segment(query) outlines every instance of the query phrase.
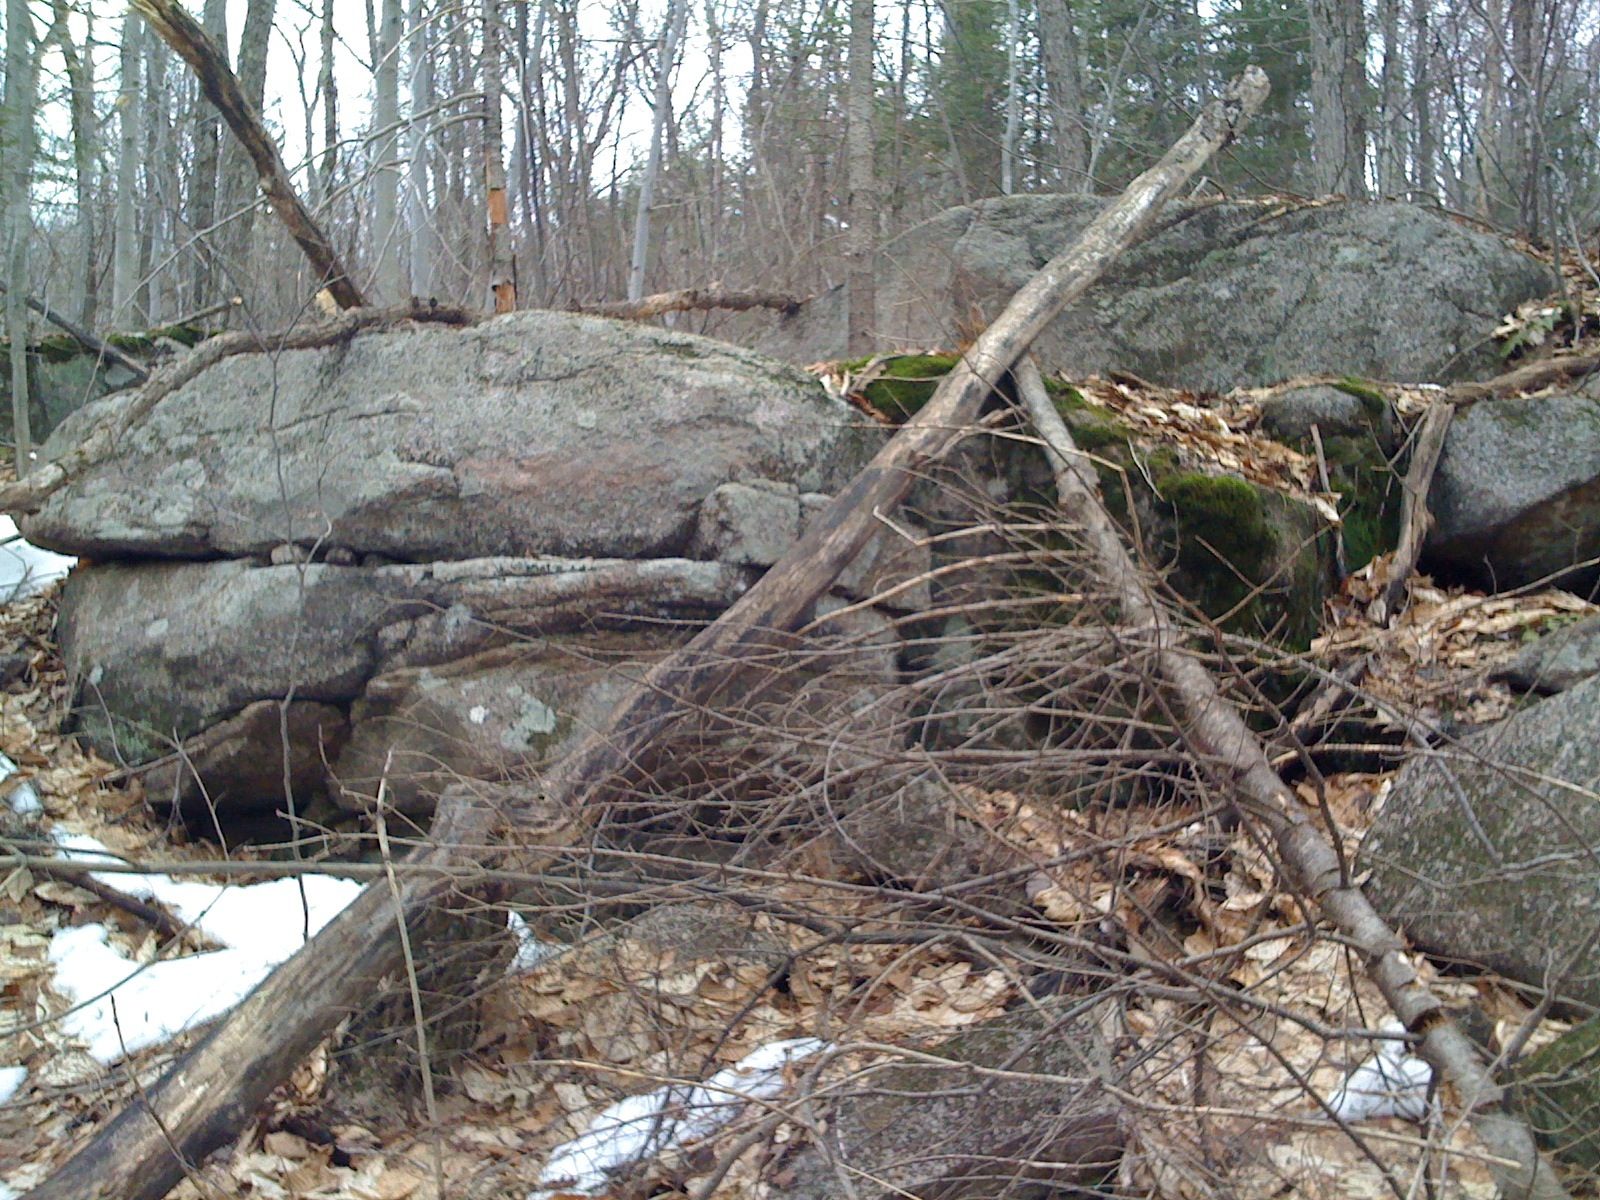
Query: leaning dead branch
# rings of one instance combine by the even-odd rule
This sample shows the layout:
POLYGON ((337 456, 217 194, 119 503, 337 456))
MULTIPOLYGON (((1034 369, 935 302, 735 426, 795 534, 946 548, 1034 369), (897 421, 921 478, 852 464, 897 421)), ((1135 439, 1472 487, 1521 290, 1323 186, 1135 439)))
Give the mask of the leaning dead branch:
POLYGON ((1416 433, 1407 474, 1403 482, 1400 537, 1384 592, 1375 603, 1371 616, 1381 626, 1401 607, 1409 578, 1416 568, 1433 521, 1427 506, 1428 496, 1441 454, 1445 438, 1454 416, 1454 404, 1439 401, 1429 407, 1416 433))
POLYGON ((127 432, 165 398, 223 359, 239 354, 267 350, 303 349, 340 344, 363 330, 407 320, 458 325, 472 325, 477 316, 463 309, 414 303, 406 305, 348 310, 325 322, 299 325, 276 333, 263 334, 247 331, 223 334, 200 343, 194 350, 161 368, 124 405, 110 409, 70 452, 39 466, 24 480, 0 486, 0 511, 16 514, 35 513, 48 497, 113 452, 127 432))
POLYGON ((1062 512, 1077 526, 1097 572, 1115 592, 1123 621, 1144 628, 1155 647, 1159 672, 1173 691, 1184 732, 1211 772, 1225 783, 1242 813, 1269 830, 1296 884, 1349 939, 1387 1002, 1409 1031, 1422 1036, 1419 1052, 1442 1078, 1455 1087, 1481 1139, 1493 1154, 1502 1194, 1539 1200, 1557 1200, 1567 1195, 1550 1165, 1542 1158, 1526 1121, 1506 1111, 1506 1091, 1494 1081, 1485 1059, 1407 960, 1404 942, 1379 915, 1350 876, 1343 856, 1302 810, 1296 798, 1270 764, 1265 749, 1198 657, 1186 650, 1179 627, 1128 550, 1100 497, 1098 486, 1046 392, 1037 368, 1027 360, 1014 373, 1027 412, 1050 451, 1062 512))
MULTIPOLYGON (((1234 138, 1268 94, 1266 74, 1251 66, 1202 112, 1193 126, 1068 248, 1025 285, 923 408, 813 522, 808 532, 747 594, 679 651, 658 664, 597 728, 503 816, 510 823, 509 842, 570 844, 620 783, 651 766, 650 747, 682 717, 726 682, 731 669, 801 623, 879 527, 879 515, 900 501, 927 467, 961 441, 992 389, 1062 308, 1089 288, 1113 259, 1137 239, 1164 205, 1211 155, 1234 138)), ((144 1107, 125 1110, 33 1193, 30 1200, 79 1200, 88 1197, 158 1200, 183 1177, 183 1159, 198 1160, 234 1136, 263 1099, 344 1016, 368 1000, 377 977, 402 963, 397 917, 385 886, 373 886, 268 979, 161 1080, 144 1107)), ((400 919, 420 923, 440 893, 436 878, 406 875, 400 919)), ((432 857, 451 864, 460 860, 461 829, 437 819, 432 857)), ((525 849, 515 859, 525 869, 539 869, 556 851, 525 849)), ((481 845, 471 852, 477 864, 493 866, 481 845)))
POLYGON ((305 253, 319 279, 342 309, 359 308, 366 303, 332 244, 295 191, 276 144, 266 132, 223 55, 189 14, 174 0, 130 0, 134 9, 192 68, 208 100, 217 109, 252 160, 268 203, 305 253))
POLYGON ((782 293, 759 291, 729 291, 717 284, 706 287, 682 289, 645 296, 636 301, 620 301, 573 306, 573 311, 593 315, 634 320, 647 320, 670 312, 697 311, 717 309, 744 311, 760 308, 774 309, 786 315, 794 313, 807 299, 782 293))
POLYGON ((1447 396, 1458 404, 1470 404, 1482 400, 1505 398, 1541 388, 1574 382, 1600 369, 1600 353, 1561 355, 1523 365, 1486 381, 1457 383, 1447 389, 1447 396))

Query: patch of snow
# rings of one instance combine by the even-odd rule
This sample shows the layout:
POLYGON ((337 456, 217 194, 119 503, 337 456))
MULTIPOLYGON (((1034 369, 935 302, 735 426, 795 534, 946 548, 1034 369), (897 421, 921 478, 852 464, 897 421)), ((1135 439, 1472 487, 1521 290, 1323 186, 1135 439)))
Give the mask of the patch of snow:
POLYGON ((8 1102, 21 1086, 28 1074, 27 1068, 19 1066, 0 1067, 0 1105, 8 1102))
MULTIPOLYGON (((1428 1116, 1432 1069, 1424 1060, 1410 1054, 1406 1043, 1394 1036, 1378 1040, 1376 1052, 1349 1075, 1329 1102, 1331 1111, 1346 1122, 1393 1116, 1419 1122, 1428 1116)), ((1381 1032, 1392 1035, 1405 1034, 1405 1027, 1398 1020, 1391 1018, 1380 1027, 1381 1032)))
MULTIPOLYGON (((353 900, 362 887, 354 881, 310 874, 301 881, 285 878, 252 885, 220 885, 174 879, 168 875, 91 872, 93 877, 130 895, 161 902, 226 949, 144 964, 134 962, 111 944, 106 927, 96 924, 61 930, 53 937, 47 958, 55 967, 53 987, 75 1006, 62 1019, 63 1029, 105 1065, 225 1013, 353 900), (305 886, 306 911, 301 907, 300 882, 305 886)), ((115 859, 95 838, 56 836, 64 852, 80 860, 115 859)))
POLYGON ((826 1043, 814 1038, 798 1038, 768 1043, 698 1086, 669 1085, 644 1094, 628 1097, 602 1110, 583 1135, 553 1150, 540 1177, 541 1188, 529 1193, 527 1200, 551 1200, 559 1195, 600 1195, 612 1173, 679 1145, 702 1139, 732 1120, 749 1100, 770 1099, 784 1088, 783 1067, 826 1050, 826 1043))
POLYGON ((517 946, 513 960, 507 966, 507 975, 517 975, 529 972, 560 951, 561 946, 541 940, 533 931, 521 914, 514 911, 507 911, 507 926, 516 940, 517 946))
MULTIPOLYGON (((42 803, 32 781, 22 781, 12 789, 6 799, 13 812, 19 816, 29 816, 42 812, 42 803)), ((15 763, 0 752, 0 785, 20 770, 15 763)))
POLYGON ((65 575, 77 562, 76 558, 60 555, 34 546, 21 538, 12 517, 0 513, 0 603, 34 595, 65 575))

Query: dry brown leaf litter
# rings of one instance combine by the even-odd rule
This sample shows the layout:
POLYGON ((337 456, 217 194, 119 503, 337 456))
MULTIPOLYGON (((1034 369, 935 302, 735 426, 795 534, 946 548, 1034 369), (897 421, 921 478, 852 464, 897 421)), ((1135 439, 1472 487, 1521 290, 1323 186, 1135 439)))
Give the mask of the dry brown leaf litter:
MULTIPOLYGON (((1440 1129, 1384 1120, 1358 1126, 1362 1147, 1322 1119, 1306 1089, 1328 1096, 1371 1048, 1367 1039, 1324 1034, 1375 1028, 1386 1014, 1380 998, 1334 940, 1307 933, 1303 911, 1257 843, 1239 833, 1219 859, 1207 846, 1200 814, 1126 807, 1111 818, 1051 809, 1033 797, 964 790, 963 817, 1044 866, 1024 885, 1035 912, 1069 930, 1109 919, 1125 931, 1135 957, 1194 972, 1213 989, 1205 1005, 1135 991, 1121 1014, 1127 1056, 1138 1064, 1125 1084, 1139 1143, 1123 1168, 1123 1187, 1160 1197, 1236 1196, 1392 1194, 1383 1173, 1408 1191, 1423 1181, 1439 1196, 1485 1197, 1491 1190, 1481 1151, 1446 1102, 1440 1129)), ((996 1015, 1018 999, 1014 977, 931 945, 817 945, 815 936, 764 915, 754 923, 794 957, 784 994, 769 992, 770 967, 758 961, 694 961, 624 937, 571 951, 534 973, 504 982, 485 999, 479 1051, 443 1090, 437 1135, 412 1111, 377 1130, 334 1121, 323 1145, 280 1128, 291 1115, 317 1114, 325 1096, 327 1049, 311 1060, 237 1146, 204 1169, 214 1184, 247 1196, 430 1197, 435 1180, 490 1182, 513 1195, 534 1185, 543 1156, 619 1096, 667 1079, 701 1078, 767 1040, 804 1034, 879 1044, 918 1042, 996 1015)), ((109 1075, 51 1035, 45 952, 51 928, 82 919, 111 920, 132 952, 154 954, 154 936, 76 888, 12 870, 2 888, 13 919, 0 924, 0 987, 9 1021, 0 1056, 27 1063, 42 1082, 0 1117, 0 1175, 24 1187, 134 1092, 125 1072, 109 1075)), ((1390 630, 1364 621, 1379 564, 1351 581, 1315 654, 1328 666, 1364 655, 1370 666, 1358 685, 1410 705, 1422 697, 1491 719, 1510 702, 1481 679, 1544 623, 1593 610, 1563 592, 1491 599, 1414 584, 1411 605, 1390 630)), ((33 677, 0 700, 0 746, 32 776, 51 819, 70 822, 138 858, 173 858, 134 792, 102 787, 107 768, 54 733, 65 689, 48 642, 49 602, 30 602, 0 616, 6 643, 37 647, 33 677)), ((901 917, 883 902, 798 880, 776 898, 824 912, 855 930, 893 930, 901 917)), ((1323 795, 1348 846, 1358 839, 1387 790, 1386 776, 1330 776, 1323 795)), ((1529 1015, 1512 990, 1488 981, 1441 980, 1417 963, 1451 1002, 1480 1004, 1508 1038, 1529 1015)), ((745 1126, 739 1125, 657 1167, 664 1187, 705 1180, 717 1154, 745 1126)), ((747 1150, 714 1194, 741 1200, 761 1194, 759 1149, 747 1150)), ((154 1081, 172 1049, 135 1061, 145 1083, 154 1081)), ((1546 1021, 1537 1042, 1562 1028, 1546 1021)), ((174 1195, 202 1194, 186 1183, 174 1195)))

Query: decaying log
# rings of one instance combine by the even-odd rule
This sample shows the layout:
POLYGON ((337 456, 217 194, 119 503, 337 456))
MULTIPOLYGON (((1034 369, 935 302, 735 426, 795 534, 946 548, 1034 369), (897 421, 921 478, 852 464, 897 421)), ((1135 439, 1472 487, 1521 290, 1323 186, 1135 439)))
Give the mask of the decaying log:
POLYGON ((0 486, 0 511, 16 514, 35 513, 48 497, 113 452, 127 431, 166 397, 225 358, 248 352, 313 348, 341 343, 361 330, 407 320, 462 325, 474 323, 476 316, 460 308, 412 304, 349 310, 323 322, 305 323, 270 335, 244 331, 219 335, 200 343, 191 352, 163 366, 124 405, 111 409, 67 454, 37 466, 26 479, 0 486))
POLYGON ((671 312, 719 309, 742 311, 758 308, 774 309, 788 315, 796 311, 807 299, 787 294, 758 291, 728 291, 717 284, 705 287, 683 289, 645 296, 636 301, 619 301, 573 306, 572 311, 592 315, 635 320, 645 320, 671 312))
MULTIPOLYGON (((53 309, 46 303, 28 294, 24 299, 26 306, 38 313, 46 320, 58 326, 87 350, 119 365, 133 374, 135 379, 142 382, 149 378, 149 372, 144 365, 114 346, 102 340, 53 309)), ((0 282, 0 295, 5 295, 7 288, 0 282)))
POLYGON ((306 255, 321 285, 327 288, 341 309, 359 308, 366 303, 332 244, 295 191, 276 144, 266 132, 226 60, 191 16, 174 0, 131 0, 132 7, 192 68, 208 100, 216 108, 252 160, 268 203, 306 255))
POLYGON ((1094 476, 1047 395, 1036 366, 1026 361, 1014 372, 1026 410, 1051 454, 1061 510, 1080 529, 1094 568, 1116 597, 1122 621, 1143 628, 1156 649, 1158 669, 1173 692, 1182 729, 1207 770, 1227 786, 1238 809, 1270 832, 1297 886, 1348 939, 1393 1011, 1409 1031, 1422 1036, 1419 1051, 1440 1078, 1453 1085, 1470 1114, 1474 1129, 1496 1159, 1491 1162, 1503 1195, 1538 1200, 1557 1200, 1567 1195, 1548 1162, 1540 1154, 1526 1121, 1505 1110, 1506 1091, 1495 1082, 1485 1059, 1407 960, 1405 944, 1371 906, 1339 852, 1302 810, 1294 795, 1269 763, 1265 748, 1198 658, 1184 648, 1182 632, 1131 555, 1102 502, 1094 476))
POLYGON ((1429 406, 1417 431, 1413 444, 1410 463, 1403 485, 1400 537, 1383 593, 1372 605, 1371 618, 1381 626, 1399 610, 1406 593, 1407 584, 1419 561, 1432 521, 1427 505, 1428 495, 1455 409, 1453 403, 1437 402, 1429 406))
POLYGON ((1485 381, 1457 383, 1446 389, 1446 395, 1458 405, 1505 397, 1532 390, 1578 380, 1600 369, 1600 353, 1559 356, 1526 364, 1485 381))
MULTIPOLYGON (((507 816, 512 842, 552 843, 551 824, 564 818, 560 842, 576 837, 601 806, 587 803, 639 768, 655 738, 732 676, 740 660, 799 624, 880 527, 878 514, 900 501, 929 465, 961 440, 995 385, 1063 306, 1084 292, 1118 254, 1131 244, 1199 166, 1235 136, 1268 94, 1267 76, 1251 66, 1202 112, 1191 129, 1087 228, 1077 243, 1046 265, 1015 297, 921 410, 815 520, 806 535, 744 596, 682 649, 654 667, 635 690, 507 816)), ((344 1015, 369 996, 373 980, 401 962, 400 941, 386 887, 372 886, 223 1020, 210 1037, 171 1069, 149 1096, 149 1110, 126 1110, 30 1196, 30 1200, 157 1200, 184 1175, 173 1148, 195 1161, 233 1137, 267 1095, 344 1015)), ((420 919, 439 886, 407 875, 405 918, 420 919)), ((436 859, 453 866, 461 831, 446 824, 434 835, 436 859)), ((516 861, 527 870, 543 864, 550 854, 525 853, 516 861)))

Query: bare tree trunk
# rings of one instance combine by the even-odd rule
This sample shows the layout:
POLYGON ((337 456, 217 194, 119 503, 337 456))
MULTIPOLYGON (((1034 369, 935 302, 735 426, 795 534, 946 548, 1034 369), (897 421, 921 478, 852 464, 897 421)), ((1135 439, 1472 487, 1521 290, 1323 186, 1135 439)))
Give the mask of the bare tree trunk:
POLYGON ((112 276, 112 322, 129 328, 138 320, 131 307, 138 284, 138 234, 136 217, 143 107, 139 94, 141 77, 143 22, 131 11, 123 18, 118 106, 119 129, 112 276))
MULTIPOLYGON (((167 311, 168 273, 161 269, 170 243, 169 223, 174 210, 166 191, 176 182, 176 170, 163 171, 147 169, 144 174, 145 187, 141 205, 143 219, 140 223, 140 305, 145 323, 152 327, 161 324, 167 311)), ((167 47, 158 39, 145 39, 144 114, 144 136, 143 161, 148 165, 174 162, 174 155, 169 148, 171 140, 171 108, 166 76, 169 62, 167 47)))
POLYGON ((1412 30, 1412 54, 1411 113, 1416 126, 1412 159, 1414 188, 1421 193, 1434 196, 1437 186, 1436 160, 1437 156, 1433 117, 1433 87, 1434 37, 1430 27, 1431 0, 1412 0, 1411 22, 1412 30))
POLYGON ((847 338, 849 354, 869 353, 873 347, 876 322, 875 258, 878 215, 876 195, 873 128, 875 0, 851 0, 848 63, 847 132, 847 285, 848 297, 847 338))
POLYGON ((398 301, 405 290, 400 265, 400 229, 398 219, 398 167, 393 161, 398 143, 399 107, 399 51, 402 23, 401 0, 382 0, 375 44, 371 47, 374 60, 374 83, 373 134, 369 144, 369 168, 373 184, 373 217, 371 230, 374 270, 373 292, 381 302, 398 301))
POLYGON ((1001 173, 1000 190, 1003 195, 1011 195, 1015 190, 1015 158, 1020 126, 1018 63, 1020 35, 1020 9, 1018 0, 1007 0, 1006 41, 1007 76, 1004 109, 1004 127, 1001 151, 1001 173))
POLYGON ((658 70, 655 85, 651 140, 640 185, 627 290, 628 299, 637 300, 642 296, 648 256, 652 204, 661 161, 663 136, 671 107, 671 79, 679 46, 683 37, 688 15, 688 0, 668 0, 668 8, 660 44, 658 70))
POLYGON ((1503 150, 1504 132, 1503 46, 1504 14, 1502 0, 1488 0, 1482 11, 1485 19, 1482 43, 1482 76, 1473 144, 1470 190, 1474 214, 1487 221, 1495 220, 1505 179, 1503 150))
MULTIPOLYGON (((218 218, 218 177, 221 160, 221 117, 210 104, 201 103, 197 112, 195 153, 189 219, 191 230, 198 237, 192 274, 192 301, 197 308, 212 300, 216 286, 216 260, 212 250, 214 235, 207 232, 218 218)), ((226 0, 205 0, 201 24, 208 38, 218 46, 227 46, 226 0)))
POLYGON ((176 0, 130 0, 135 10, 191 65, 209 101, 218 109, 258 170, 260 185, 271 205, 308 258, 321 285, 326 287, 341 308, 362 306, 363 300, 333 247, 294 191, 279 152, 261 125, 255 109, 250 107, 223 56, 176 0))
POLYGON ((1380 0, 1380 33, 1383 55, 1380 75, 1376 173, 1377 190, 1380 196, 1397 196, 1405 190, 1406 178, 1407 114, 1402 103, 1403 53, 1400 23, 1401 0, 1380 0))
MULTIPOLYGON (((1065 305, 1084 293, 1113 259, 1144 232, 1163 206, 1214 152, 1234 137, 1267 95, 1266 75, 1251 67, 1203 111, 1193 127, 1071 246, 1024 286, 924 407, 813 522, 804 537, 719 619, 654 668, 573 751, 546 773, 541 786, 504 815, 516 836, 539 846, 570 844, 593 815, 587 803, 617 780, 632 777, 656 736, 726 681, 731 665, 805 621, 839 574, 880 528, 880 514, 900 502, 929 464, 958 442, 1002 376, 1065 305)), ((407 924, 419 921, 436 894, 425 885, 430 875, 406 873, 409 888, 399 914, 391 914, 387 892, 373 886, 257 988, 150 1091, 100 1131, 27 1200, 157 1200, 182 1178, 183 1159, 198 1160, 234 1135, 268 1093, 337 1021, 366 998, 373 980, 400 961, 397 916, 407 924)), ((439 867, 456 870, 462 865, 450 842, 461 830, 441 828, 434 837, 439 867)), ((523 851, 523 868, 548 860, 550 851, 523 851)))
POLYGON ((409 234, 409 270, 411 293, 417 297, 433 296, 433 262, 438 248, 429 167, 432 154, 426 135, 428 115, 434 104, 434 79, 426 0, 411 0, 408 16, 410 64, 410 120, 407 134, 408 158, 406 198, 406 223, 409 234))
MULTIPOLYGON (((224 267, 235 280, 249 279, 257 187, 258 169, 249 154, 231 140, 223 147, 219 188, 219 217, 229 221, 218 240, 224 267)), ((258 121, 264 105, 267 60, 275 11, 275 0, 248 0, 237 60, 236 82, 245 104, 258 121)), ((227 50, 226 43, 219 43, 225 66, 227 50)))
POLYGON ((1086 193, 1092 191, 1080 61, 1080 43, 1070 0, 1040 0, 1038 11, 1040 45, 1050 112, 1051 136, 1063 190, 1070 193, 1086 193))
POLYGON ((516 291, 512 275, 509 239, 509 212, 503 156, 502 101, 504 90, 503 79, 502 27, 498 0, 483 0, 482 82, 484 93, 483 143, 482 154, 486 196, 488 285, 494 311, 501 314, 516 309, 516 291))
POLYGON ((19 480, 28 474, 32 454, 29 386, 27 369, 29 340, 26 300, 28 289, 28 250, 32 232, 30 189, 34 149, 34 113, 36 84, 32 20, 27 0, 6 0, 6 75, 2 125, 4 147, 3 204, 6 290, 4 311, 10 373, 15 453, 15 473, 19 480))
MULTIPOLYGON (((319 34, 320 61, 317 88, 322 104, 323 138, 324 147, 320 165, 320 193, 315 199, 322 202, 334 194, 339 161, 339 112, 337 82, 334 66, 335 45, 334 0, 323 0, 319 34)), ((307 145, 308 157, 311 148, 307 145)))
MULTIPOLYGON (((94 86, 92 66, 87 53, 80 55, 72 40, 67 23, 70 7, 66 0, 55 0, 57 39, 63 58, 70 90, 76 208, 81 247, 79 323, 92 329, 98 314, 99 284, 98 264, 100 231, 96 218, 96 163, 97 124, 94 108, 94 86)), ((84 9, 86 49, 93 44, 93 11, 84 9)))
POLYGON ((1362 0, 1308 0, 1311 36, 1313 159, 1313 177, 1319 192, 1359 197, 1366 196, 1366 89, 1365 62, 1367 43, 1362 0))

